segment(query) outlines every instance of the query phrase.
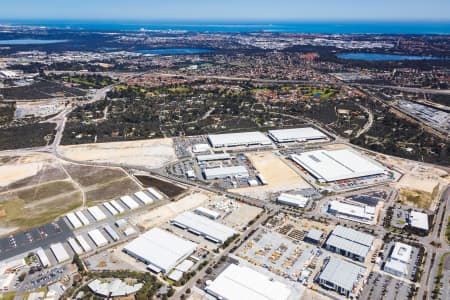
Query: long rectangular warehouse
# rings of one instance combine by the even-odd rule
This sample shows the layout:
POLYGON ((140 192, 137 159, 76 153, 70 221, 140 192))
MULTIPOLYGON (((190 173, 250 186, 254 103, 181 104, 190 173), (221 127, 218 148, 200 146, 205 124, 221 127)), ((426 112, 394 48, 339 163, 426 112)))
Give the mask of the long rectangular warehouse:
POLYGON ((112 200, 109 202, 119 213, 123 213, 125 210, 116 200, 112 200))
POLYGON ((233 166, 231 167, 227 167, 209 168, 202 170, 206 180, 221 179, 231 177, 248 178, 249 176, 248 170, 243 166, 233 166))
POLYGON ((215 220, 219 218, 220 216, 220 214, 207 208, 203 207, 199 207, 195 209, 194 212, 199 215, 205 216, 211 219, 215 220))
POLYGON ((301 195, 297 195, 291 194, 283 193, 277 198, 277 202, 278 202, 285 205, 298 207, 303 208, 308 204, 309 200, 308 198, 301 195))
POLYGON ((69 260, 70 258, 69 254, 68 254, 61 243, 51 244, 50 248, 56 259, 58 263, 60 263, 69 260))
POLYGON ((104 229, 109 236, 115 241, 118 241, 120 238, 118 234, 112 229, 110 225, 106 224, 108 225, 105 225, 104 229))
POLYGON ((88 207, 88 211, 96 221, 100 221, 106 219, 106 216, 98 206, 88 207))
POLYGON ((231 263, 225 270, 221 272, 213 282, 206 287, 206 291, 210 294, 219 299, 236 300, 246 299, 257 300, 286 300, 291 298, 292 290, 287 285, 270 277, 244 266, 239 266, 231 263))
POLYGON ((118 212, 109 202, 105 202, 104 204, 103 202, 103 206, 113 215, 114 215, 118 214, 118 212))
POLYGON ((197 247, 197 244, 186 240, 160 228, 153 228, 134 240, 124 247, 124 252, 125 252, 148 265, 150 269, 156 272, 162 272, 167 273, 183 260, 193 253, 197 247))
POLYGON ((149 193, 157 199, 160 200, 161 200, 165 197, 163 195, 153 188, 151 187, 150 186, 147 190, 149 193))
POLYGON ((143 204, 149 204, 153 203, 153 199, 145 193, 143 191, 139 191, 134 194, 143 204))
POLYGON ((50 262, 47 255, 46 255, 45 251, 41 248, 36 251, 37 258, 38 257, 41 264, 44 268, 51 266, 50 262))
POLYGON ((230 133, 226 134, 216 134, 208 135, 208 140, 212 146, 216 148, 221 147, 247 146, 254 145, 271 145, 271 140, 267 136, 260 132, 253 132, 230 133))
POLYGON ((290 158, 305 169, 320 182, 329 182, 348 179, 377 175, 385 173, 385 169, 381 165, 350 150, 336 150, 332 151, 322 150, 316 150, 297 154, 292 154, 290 158))
POLYGON ((92 250, 92 249, 88 243, 84 238, 82 235, 78 235, 77 234, 76 239, 79 243, 83 249, 85 251, 83 252, 88 252, 92 250))
POLYGON ((293 128, 289 129, 269 130, 268 132, 270 138, 279 143, 294 142, 305 142, 310 140, 314 140, 325 139, 328 137, 320 131, 310 127, 305 128, 293 128))
POLYGON ((98 247, 102 247, 108 244, 108 241, 98 229, 96 229, 89 232, 88 233, 88 234, 91 239, 95 244, 98 247))
POLYGON ((231 159, 231 155, 228 153, 221 153, 219 154, 200 155, 197 156, 197 160, 198 162, 209 161, 222 160, 226 160, 231 159))
POLYGON ((66 215, 66 217, 72 226, 72 227, 76 229, 82 227, 82 224, 78 218, 75 214, 71 212, 66 215))
POLYGON ((80 219, 84 226, 85 225, 89 225, 90 223, 90 222, 87 218, 83 213, 84 212, 78 211, 75 212, 75 213, 78 218, 80 219))
POLYGON ((206 217, 201 216, 189 211, 187 211, 179 215, 174 219, 170 222, 174 225, 181 228, 186 229, 190 232, 195 234, 200 235, 216 243, 223 243, 229 238, 236 234, 235 230, 229 227, 214 221, 206 217))
POLYGON ((131 210, 135 209, 139 207, 139 205, 134 199, 129 196, 124 196, 119 199, 131 210))
POLYGON ((75 253, 79 255, 83 253, 83 250, 73 237, 69 237, 67 241, 70 246, 74 252, 75 253))

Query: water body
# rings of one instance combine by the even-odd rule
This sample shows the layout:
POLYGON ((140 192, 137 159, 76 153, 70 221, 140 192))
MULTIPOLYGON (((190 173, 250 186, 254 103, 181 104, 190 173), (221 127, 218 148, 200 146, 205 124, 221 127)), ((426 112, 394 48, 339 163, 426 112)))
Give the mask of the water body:
POLYGON ((163 49, 155 49, 141 50, 137 50, 136 52, 145 54, 164 55, 181 55, 194 54, 209 53, 213 52, 213 50, 200 48, 165 48, 163 49))
POLYGON ((161 21, 157 22, 141 21, 88 21, 74 20, 70 21, 64 20, 30 20, 26 21, 22 20, 0 20, 0 24, 17 25, 41 26, 79 30, 118 31, 127 30, 134 31, 143 29, 146 30, 176 30, 191 31, 214 32, 258 32, 262 31, 273 32, 312 33, 345 34, 362 34, 366 33, 373 34, 450 34, 450 22, 346 22, 342 21, 304 22, 284 22, 280 21, 240 22, 236 21, 232 22, 202 21, 161 21))
POLYGON ((344 53, 342 54, 337 54, 337 57, 341 59, 352 60, 378 61, 395 61, 416 60, 450 60, 450 58, 429 56, 418 56, 402 55, 388 54, 366 53, 344 53))
POLYGON ((0 45, 40 45, 51 44, 67 42, 67 40, 50 40, 30 39, 14 39, 12 40, 0 40, 0 45))

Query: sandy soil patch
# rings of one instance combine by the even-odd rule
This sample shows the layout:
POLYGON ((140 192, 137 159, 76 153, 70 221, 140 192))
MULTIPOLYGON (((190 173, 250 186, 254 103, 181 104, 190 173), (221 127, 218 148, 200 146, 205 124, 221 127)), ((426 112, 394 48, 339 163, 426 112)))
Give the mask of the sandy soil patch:
POLYGON ((223 221, 224 224, 232 227, 237 229, 241 229, 244 227, 259 214, 262 210, 261 208, 255 207, 244 203, 240 203, 240 206, 230 214, 225 217, 223 221))
POLYGON ((273 193, 289 190, 302 189, 311 187, 308 183, 279 157, 271 152, 254 152, 252 153, 246 153, 247 158, 248 157, 252 164, 265 179, 269 184, 262 186, 234 189, 229 190, 232 192, 255 197, 262 199, 267 199, 273 193))
POLYGON ((90 161, 103 162, 120 163, 134 165, 144 165, 153 168, 157 168, 161 167, 165 164, 176 159, 176 155, 173 146, 173 140, 168 138, 166 139, 158 139, 135 141, 119 142, 62 146, 59 149, 63 155, 73 160, 80 161, 90 161))
POLYGON ((147 213, 143 214, 139 216, 134 220, 134 224, 141 227, 146 230, 159 225, 170 220, 170 219, 183 212, 200 206, 211 198, 211 194, 201 193, 192 193, 175 202, 172 202, 166 205, 157 208, 147 213))
POLYGON ((9 164, 0 166, 0 186, 6 186, 16 181, 24 179, 35 175, 41 170, 43 166, 43 162, 33 162, 35 163, 15 164, 9 164))
POLYGON ((331 299, 327 297, 309 289, 305 289, 305 291, 302 297, 301 296, 301 300, 327 300, 331 299))
POLYGON ((405 174, 398 183, 397 185, 399 188, 414 189, 423 191, 431 194, 434 190, 440 183, 440 181, 437 177, 433 176, 422 176, 414 174, 405 174))

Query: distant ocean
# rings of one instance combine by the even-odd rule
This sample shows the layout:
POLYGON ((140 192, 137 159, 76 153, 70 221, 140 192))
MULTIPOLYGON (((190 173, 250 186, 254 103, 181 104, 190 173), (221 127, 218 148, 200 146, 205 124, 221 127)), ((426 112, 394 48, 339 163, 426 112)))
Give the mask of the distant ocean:
POLYGON ((262 32, 307 33, 346 34, 362 34, 366 33, 371 34, 450 34, 450 22, 341 22, 298 22, 294 23, 282 22, 265 22, 255 23, 237 22, 233 23, 203 22, 185 22, 177 21, 171 22, 167 21, 163 22, 127 21, 75 21, 39 20, 0 20, 0 24, 13 25, 17 25, 42 26, 56 28, 64 28, 78 30, 115 31, 160 30, 174 30, 212 32, 231 32, 235 33, 262 32))

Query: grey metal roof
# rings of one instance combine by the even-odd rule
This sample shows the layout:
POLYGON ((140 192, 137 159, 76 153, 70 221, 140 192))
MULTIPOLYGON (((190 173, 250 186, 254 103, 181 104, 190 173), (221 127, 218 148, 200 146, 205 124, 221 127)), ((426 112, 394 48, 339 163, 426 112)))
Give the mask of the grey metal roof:
POLYGON ((366 257, 368 252, 370 248, 364 245, 359 244, 354 242, 340 237, 335 235, 331 235, 328 239, 326 243, 327 245, 332 246, 336 248, 341 249, 361 257, 366 257))
POLYGON ((372 235, 361 232, 350 228, 339 225, 334 229, 332 234, 356 243, 370 247, 374 241, 374 237, 372 235))
POLYGON ((310 229, 306 237, 313 240, 318 240, 322 237, 323 233, 322 231, 315 229, 310 229))
POLYGON ((327 281, 333 283, 338 286, 347 290, 352 291, 354 284, 358 282, 359 276, 365 273, 366 269, 360 266, 337 258, 332 257, 327 264, 321 273, 319 279, 327 281))

